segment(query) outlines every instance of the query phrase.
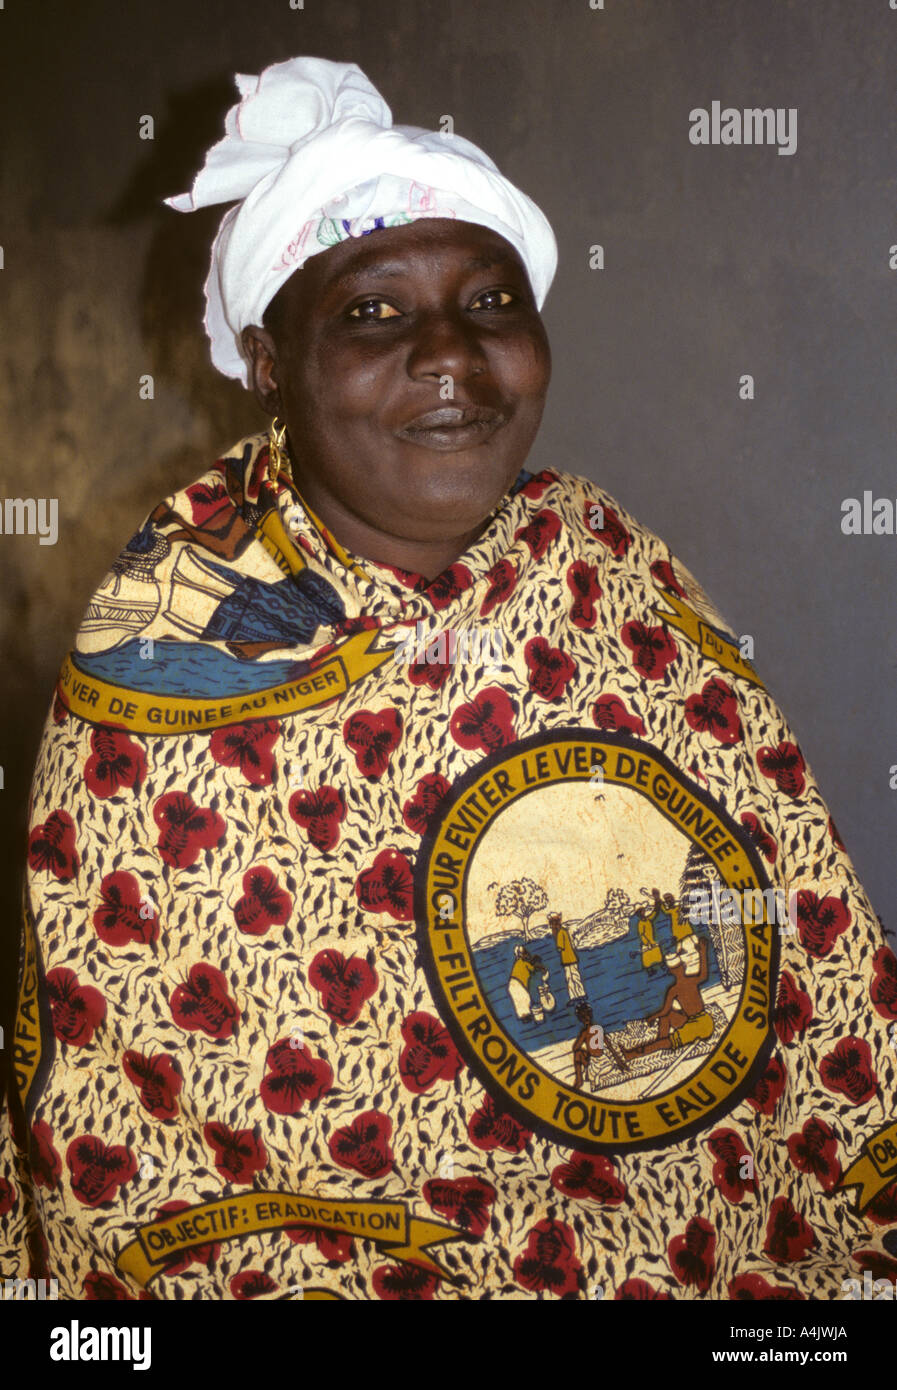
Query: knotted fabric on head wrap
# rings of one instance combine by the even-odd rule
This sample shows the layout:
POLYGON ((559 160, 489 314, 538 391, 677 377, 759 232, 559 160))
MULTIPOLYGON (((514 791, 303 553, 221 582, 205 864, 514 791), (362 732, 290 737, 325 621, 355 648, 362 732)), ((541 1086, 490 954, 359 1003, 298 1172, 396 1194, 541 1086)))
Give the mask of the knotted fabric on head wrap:
POLYGON ((550 224, 537 206, 503 176, 485 153, 461 136, 393 124, 389 107, 357 65, 312 58, 297 58, 268 67, 258 76, 236 75, 241 101, 227 112, 224 138, 211 148, 190 192, 165 201, 181 213, 224 202, 241 200, 225 214, 214 243, 206 286, 206 323, 213 364, 224 374, 250 384, 240 336, 244 327, 261 323, 264 311, 282 284, 311 256, 348 237, 426 217, 452 217, 490 227, 515 247, 526 269, 540 310, 556 270, 557 248, 550 224))

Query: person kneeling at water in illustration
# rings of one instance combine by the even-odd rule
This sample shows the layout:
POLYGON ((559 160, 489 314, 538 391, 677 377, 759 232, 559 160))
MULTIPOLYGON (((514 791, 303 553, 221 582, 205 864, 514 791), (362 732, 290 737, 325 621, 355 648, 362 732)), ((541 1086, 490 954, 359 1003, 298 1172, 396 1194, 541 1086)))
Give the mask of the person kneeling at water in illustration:
POLYGON ((508 983, 508 990, 518 1018, 524 1022, 541 1022, 544 1018, 541 977, 547 977, 547 970, 540 957, 532 955, 525 946, 518 944, 515 950, 515 960, 508 983), (539 1002, 534 1002, 531 989, 534 978, 539 992, 539 1002))

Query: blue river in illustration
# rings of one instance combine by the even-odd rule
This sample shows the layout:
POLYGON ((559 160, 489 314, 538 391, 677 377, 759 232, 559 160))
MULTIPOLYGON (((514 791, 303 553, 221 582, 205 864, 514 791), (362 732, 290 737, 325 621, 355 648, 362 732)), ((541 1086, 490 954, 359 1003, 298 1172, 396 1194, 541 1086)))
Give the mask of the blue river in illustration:
MULTIPOLYGON (((581 1027, 568 998, 564 970, 551 936, 539 937, 528 943, 528 950, 549 968, 549 986, 557 1004, 541 1023, 519 1021, 507 989, 517 945, 524 943, 522 934, 474 948, 473 956, 479 981, 498 1020, 516 1045, 529 1053, 576 1037, 581 1027)), ((609 1033, 621 1027, 630 1019, 643 1018, 658 1009, 673 977, 663 963, 646 972, 641 963, 641 944, 634 932, 603 945, 577 949, 581 976, 593 1014, 593 1021, 609 1033)), ((702 987, 705 991, 721 981, 714 947, 711 940, 708 955, 709 975, 702 987)), ((694 934, 710 936, 697 926, 694 934)))
POLYGON ((155 640, 152 659, 141 659, 142 639, 134 639, 109 651, 95 654, 76 653, 76 664, 84 673, 131 689, 150 693, 217 698, 252 693, 297 680, 309 670, 309 662, 278 660, 262 662, 241 661, 205 643, 155 640))

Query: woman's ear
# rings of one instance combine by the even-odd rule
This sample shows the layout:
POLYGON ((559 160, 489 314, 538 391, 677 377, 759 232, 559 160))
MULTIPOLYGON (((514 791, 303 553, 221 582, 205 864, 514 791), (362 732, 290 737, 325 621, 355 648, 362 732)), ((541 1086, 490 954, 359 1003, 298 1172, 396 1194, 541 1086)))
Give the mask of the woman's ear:
POLYGON ((277 379, 277 349, 271 333, 264 327, 253 325, 243 329, 241 337, 244 352, 250 362, 250 376, 255 396, 264 411, 273 416, 281 414, 282 409, 277 379))

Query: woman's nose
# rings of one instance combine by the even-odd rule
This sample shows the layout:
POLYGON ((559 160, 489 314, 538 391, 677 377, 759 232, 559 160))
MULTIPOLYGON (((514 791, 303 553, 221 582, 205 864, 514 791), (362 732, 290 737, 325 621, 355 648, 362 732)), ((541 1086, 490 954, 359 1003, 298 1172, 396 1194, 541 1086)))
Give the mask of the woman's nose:
POLYGON ((465 322, 454 313, 433 312, 420 319, 408 360, 408 373, 415 379, 427 376, 448 376, 461 380, 485 368, 487 360, 476 326, 465 322))

